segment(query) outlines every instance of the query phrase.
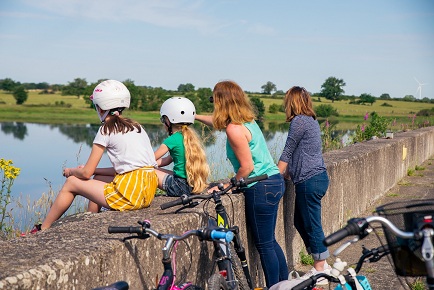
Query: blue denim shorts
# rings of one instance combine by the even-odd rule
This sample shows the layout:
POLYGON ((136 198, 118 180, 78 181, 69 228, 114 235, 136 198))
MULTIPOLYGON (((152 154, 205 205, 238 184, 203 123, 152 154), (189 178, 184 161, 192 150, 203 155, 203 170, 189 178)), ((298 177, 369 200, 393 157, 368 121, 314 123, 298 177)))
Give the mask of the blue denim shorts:
POLYGON ((169 196, 174 197, 178 197, 184 194, 190 195, 192 190, 187 181, 185 178, 176 177, 176 176, 169 174, 167 174, 163 180, 163 189, 166 193, 169 196))

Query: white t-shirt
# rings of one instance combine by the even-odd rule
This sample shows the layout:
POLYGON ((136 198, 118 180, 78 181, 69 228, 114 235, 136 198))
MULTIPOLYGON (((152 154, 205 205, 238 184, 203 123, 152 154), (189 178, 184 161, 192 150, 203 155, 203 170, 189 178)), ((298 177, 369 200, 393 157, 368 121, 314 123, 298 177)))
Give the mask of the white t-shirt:
POLYGON ((116 172, 120 174, 127 172, 146 166, 156 167, 157 163, 155 159, 154 152, 151 145, 149 137, 143 127, 140 133, 136 130, 125 133, 126 134, 119 133, 107 135, 103 135, 100 128, 93 142, 95 144, 103 145, 106 148, 108 156, 116 172))

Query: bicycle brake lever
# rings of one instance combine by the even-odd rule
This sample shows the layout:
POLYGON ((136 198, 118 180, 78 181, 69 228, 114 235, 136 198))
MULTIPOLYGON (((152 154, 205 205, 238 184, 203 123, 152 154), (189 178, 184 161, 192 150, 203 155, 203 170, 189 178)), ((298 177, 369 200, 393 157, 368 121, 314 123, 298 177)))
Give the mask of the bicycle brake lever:
POLYGON ((123 238, 123 242, 124 242, 131 239, 146 239, 150 237, 150 235, 148 234, 142 234, 144 235, 130 236, 123 238))
POLYGON ((333 256, 337 256, 344 250, 349 246, 354 243, 358 241, 359 241, 359 237, 355 237, 355 238, 344 243, 334 251, 333 256))

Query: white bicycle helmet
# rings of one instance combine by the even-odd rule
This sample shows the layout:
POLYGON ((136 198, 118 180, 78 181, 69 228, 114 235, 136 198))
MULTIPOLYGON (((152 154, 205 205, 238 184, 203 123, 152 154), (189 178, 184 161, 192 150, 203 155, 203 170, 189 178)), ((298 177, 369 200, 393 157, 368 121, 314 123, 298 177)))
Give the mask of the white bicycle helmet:
POLYGON ((166 100, 162 105, 160 109, 160 115, 162 119, 166 115, 171 124, 178 124, 180 123, 185 124, 190 124, 194 123, 195 117, 196 112, 194 104, 187 98, 183 97, 173 97, 166 100))
POLYGON ((100 114, 98 110, 96 110, 102 123, 111 109, 122 108, 129 108, 131 96, 129 91, 127 87, 123 83, 116 80, 106 80, 97 85, 94 90, 92 95, 90 97, 96 107, 106 111, 102 116, 100 114))

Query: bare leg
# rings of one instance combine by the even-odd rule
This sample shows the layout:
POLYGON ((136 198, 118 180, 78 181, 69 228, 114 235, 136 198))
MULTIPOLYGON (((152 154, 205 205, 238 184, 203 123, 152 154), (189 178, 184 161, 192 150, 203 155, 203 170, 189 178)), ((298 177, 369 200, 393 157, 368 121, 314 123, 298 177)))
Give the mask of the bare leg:
MULTIPOLYGON (((101 208, 101 206, 93 202, 94 201, 89 200, 88 205, 87 211, 89 212, 96 213, 100 212, 101 208)), ((113 181, 114 176, 110 175, 94 175, 94 178, 92 179, 102 181, 106 183, 109 183, 113 181)))
POLYGON ((155 171, 158 177, 158 188, 162 190, 163 190, 163 183, 164 177, 168 174, 173 174, 173 172, 172 171, 160 168, 156 168, 155 171))
POLYGON ((41 226, 42 230, 51 227, 52 223, 61 217, 71 205, 76 195, 80 195, 94 202, 100 206, 110 208, 106 201, 103 193, 104 189, 105 182, 97 180, 84 180, 77 178, 74 176, 69 176, 64 185, 60 191, 41 226))
POLYGON ((326 260, 315 260, 314 263, 314 265, 313 265, 316 270, 319 271, 324 271, 325 261, 326 260))

